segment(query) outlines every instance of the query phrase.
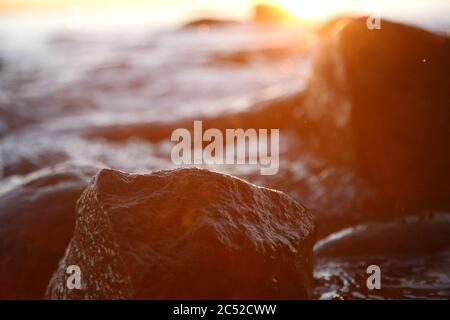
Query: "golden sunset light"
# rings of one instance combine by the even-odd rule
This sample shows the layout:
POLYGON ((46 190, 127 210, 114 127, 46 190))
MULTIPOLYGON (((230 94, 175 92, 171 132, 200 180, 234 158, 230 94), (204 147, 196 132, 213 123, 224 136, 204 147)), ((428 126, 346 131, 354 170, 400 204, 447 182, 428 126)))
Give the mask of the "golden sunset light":
MULTIPOLYGON (((305 300, 365 300, 450 300, 450 0, 0 0, 0 307, 11 306, 11 313, 48 307, 57 317, 90 315, 96 301, 136 300, 150 319, 295 318, 334 309, 314 303, 301 304, 305 300), (55 313, 58 302, 39 304, 37 300, 92 300, 86 313, 80 304, 60 304, 65 310, 55 313), (27 308, 9 300, 29 300, 33 303, 27 308)), ((98 304, 103 319, 108 309, 119 316, 120 307, 138 311, 138 304, 117 306, 98 304)), ((348 303, 348 315, 365 316, 348 303)), ((427 313, 440 313, 433 308, 420 307, 427 313)), ((368 311, 382 310, 378 303, 368 311)), ((123 318, 132 316, 124 308, 123 318)))
MULTIPOLYGON (((59 12, 70 7, 76 6, 85 11, 99 10, 103 12, 114 11, 123 13, 133 11, 140 14, 159 15, 169 12, 179 14, 183 16, 202 15, 222 16, 236 18, 247 18, 252 16, 254 6, 261 4, 276 7, 286 12, 286 20, 296 19, 305 21, 310 20, 323 20, 331 16, 346 13, 370 13, 376 9, 399 12, 404 10, 401 4, 387 0, 376 1, 370 0, 317 0, 313 1, 297 0, 229 0, 225 3, 221 0, 97 0, 93 1, 87 0, 0 0, 0 12, 54 11, 59 12)), ((410 0, 407 11, 430 8, 427 4, 445 5, 445 0, 431 0, 427 1, 417 0, 410 0)))
POLYGON ((286 10, 295 17, 301 19, 321 19, 339 10, 339 2, 335 1, 334 3, 329 1, 314 1, 292 0, 277 0, 272 2, 276 5, 278 5, 286 10))

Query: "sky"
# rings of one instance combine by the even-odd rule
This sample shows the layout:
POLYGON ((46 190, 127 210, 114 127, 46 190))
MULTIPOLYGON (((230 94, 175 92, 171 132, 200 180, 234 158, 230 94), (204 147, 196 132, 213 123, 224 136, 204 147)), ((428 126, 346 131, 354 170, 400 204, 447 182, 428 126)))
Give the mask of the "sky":
POLYGON ((446 0, 375 0, 287 0, 187 0, 0 0, 0 11, 35 10, 54 10, 73 5, 80 6, 86 8, 141 8, 145 7, 157 10, 171 9, 174 10, 181 9, 225 11, 247 11, 254 3, 262 2, 278 4, 296 10, 302 10, 308 13, 333 9, 369 7, 374 4, 380 4, 384 6, 413 7, 441 5, 450 2, 446 0))
POLYGON ((365 13, 371 13, 379 10, 407 14, 411 12, 431 12, 438 9, 442 16, 443 11, 448 13, 450 20, 450 0, 313 0, 0 0, 0 14, 32 12, 63 12, 69 8, 76 7, 85 12, 96 12, 94 17, 100 19, 110 14, 113 19, 122 16, 126 12, 135 12, 135 18, 147 19, 174 20, 186 19, 188 17, 218 17, 243 19, 250 17, 254 5, 261 2, 278 5, 286 9, 292 14, 300 18, 325 18, 334 14, 350 12, 365 13))

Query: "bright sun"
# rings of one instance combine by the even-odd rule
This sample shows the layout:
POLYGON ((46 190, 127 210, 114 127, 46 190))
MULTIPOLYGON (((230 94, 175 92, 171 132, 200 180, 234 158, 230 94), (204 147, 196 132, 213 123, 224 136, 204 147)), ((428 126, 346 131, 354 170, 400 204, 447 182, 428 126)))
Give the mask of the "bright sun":
POLYGON ((316 19, 323 18, 332 13, 332 9, 330 5, 330 1, 312 0, 278 0, 275 2, 287 10, 293 15, 298 18, 305 19, 316 19))

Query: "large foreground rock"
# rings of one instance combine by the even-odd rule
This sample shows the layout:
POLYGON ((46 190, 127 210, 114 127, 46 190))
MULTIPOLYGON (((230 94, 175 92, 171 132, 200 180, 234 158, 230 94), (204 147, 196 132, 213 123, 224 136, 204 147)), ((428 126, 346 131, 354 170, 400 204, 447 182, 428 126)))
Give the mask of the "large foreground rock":
POLYGON ((450 120, 450 42, 448 36, 435 34, 416 28, 383 20, 380 30, 368 30, 365 17, 346 24, 341 31, 331 36, 320 50, 305 96, 305 110, 310 118, 321 123, 313 134, 320 137, 322 152, 348 160, 354 159, 366 177, 374 183, 392 203, 405 210, 418 209, 445 209, 450 207, 450 120))
POLYGON ((133 175, 111 170, 102 170, 79 199, 77 208, 78 216, 74 236, 59 267, 48 287, 47 297, 53 299, 240 299, 245 298, 260 299, 297 299, 308 298, 311 287, 312 265, 311 261, 314 225, 310 214, 305 208, 282 193, 252 185, 240 179, 200 169, 180 169, 172 171, 162 171, 147 175, 133 175), (66 268, 71 265, 79 265, 82 276, 82 290, 69 290, 66 286, 67 277, 66 268))
POLYGON ((0 299, 43 299, 47 285, 72 236, 75 223, 75 203, 97 170, 95 167, 63 164, 56 167, 43 169, 34 173, 1 185, 0 192, 0 299))

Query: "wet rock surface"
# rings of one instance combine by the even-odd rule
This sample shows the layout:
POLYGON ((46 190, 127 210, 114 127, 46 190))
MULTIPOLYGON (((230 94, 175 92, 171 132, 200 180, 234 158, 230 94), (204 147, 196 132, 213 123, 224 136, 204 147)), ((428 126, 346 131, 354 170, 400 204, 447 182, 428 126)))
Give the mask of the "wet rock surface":
POLYGON ((361 18, 346 24, 340 32, 331 36, 320 51, 306 93, 306 113, 321 124, 317 135, 321 140, 321 152, 350 162, 354 161, 366 178, 376 185, 390 201, 405 211, 428 209, 448 209, 450 204, 450 145, 447 140, 450 135, 450 84, 450 38, 416 28, 383 20, 381 30, 369 30, 366 26, 366 19, 361 18), (323 137, 333 137, 328 140, 323 137))
POLYGON ((431 214, 415 215, 396 220, 358 225, 333 234, 319 241, 315 246, 315 256, 321 258, 325 257, 354 256, 363 256, 369 254, 375 256, 382 256, 404 254, 413 254, 430 253, 450 249, 450 213, 435 213, 431 214), (383 239, 380 239, 380 235, 383 235, 383 239))
POLYGON ((147 299, 257 299, 261 298, 294 299, 308 298, 311 287, 312 263, 311 259, 314 228, 312 217, 308 210, 283 193, 255 186, 236 178, 202 169, 178 169, 180 170, 156 172, 148 175, 133 175, 111 170, 102 170, 85 191, 78 202, 77 210, 78 216, 73 238, 60 265, 48 287, 47 297, 51 299, 119 299, 124 298, 147 299), (79 265, 83 276, 83 290, 66 290, 66 270, 68 265, 79 265))
POLYGON ((0 191, 0 299, 43 299, 49 281, 71 238, 75 224, 75 205, 76 201, 97 170, 95 167, 64 164, 53 168, 48 168, 2 185, 0 191))
POLYGON ((450 262, 450 213, 441 212, 432 214, 420 215, 384 222, 373 223, 360 225, 337 232, 318 242, 314 247, 315 265, 315 277, 318 282, 314 292, 317 298, 330 299, 450 299, 448 266, 450 262), (367 273, 367 268, 373 265, 380 267, 380 289, 369 290, 366 282, 371 273, 367 273))

